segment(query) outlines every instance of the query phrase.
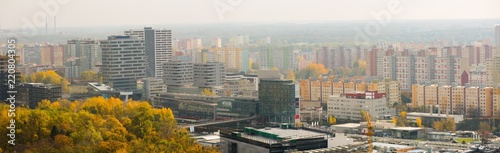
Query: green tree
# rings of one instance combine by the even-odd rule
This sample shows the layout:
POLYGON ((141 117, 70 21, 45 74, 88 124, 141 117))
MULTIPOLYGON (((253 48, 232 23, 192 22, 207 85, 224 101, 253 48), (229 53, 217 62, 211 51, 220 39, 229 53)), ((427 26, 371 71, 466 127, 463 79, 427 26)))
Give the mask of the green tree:
POLYGON ((79 79, 87 81, 97 81, 98 78, 97 73, 92 70, 86 70, 82 72, 81 73, 79 77, 79 79))

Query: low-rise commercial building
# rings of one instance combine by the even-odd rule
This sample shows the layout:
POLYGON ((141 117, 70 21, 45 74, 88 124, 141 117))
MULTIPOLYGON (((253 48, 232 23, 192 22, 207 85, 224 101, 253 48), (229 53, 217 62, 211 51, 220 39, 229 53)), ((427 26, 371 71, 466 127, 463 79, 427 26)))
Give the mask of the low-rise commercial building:
POLYGON ((205 96, 197 94, 192 94, 170 93, 166 93, 164 92, 154 98, 155 105, 159 105, 168 108, 172 109, 172 111, 176 118, 185 118, 197 120, 214 120, 217 115, 217 103, 221 98, 218 96, 205 96))
POLYGON ((167 88, 165 83, 164 83, 163 79, 162 79, 150 77, 143 79, 144 86, 143 87, 143 88, 145 96, 144 97, 148 99, 149 99, 163 92, 167 92, 167 88))
POLYGON ((328 107, 327 109, 328 115, 332 115, 339 119, 360 121, 362 117, 361 111, 367 111, 371 116, 373 121, 378 118, 382 118, 389 115, 390 116, 394 115, 395 111, 393 108, 387 108, 385 94, 371 91, 366 91, 368 92, 360 93, 346 94, 338 96, 330 96, 330 100, 328 102, 328 107))
POLYGON ((229 153, 238 152, 258 153, 271 152, 283 152, 295 150, 296 151, 300 151, 324 148, 329 148, 329 141, 333 141, 332 135, 325 133, 321 133, 313 131, 300 129, 292 129, 288 127, 257 129, 248 127, 242 132, 221 132, 221 136, 220 151, 229 153))
POLYGON ((15 97, 18 97, 17 101, 23 105, 33 109, 37 107, 39 102, 43 100, 49 100, 53 102, 58 100, 58 99, 62 98, 61 90, 61 86, 55 86, 51 84, 35 83, 23 83, 16 87, 17 91, 18 89, 18 95, 15 97))
POLYGON ((426 136, 426 130, 425 128, 417 127, 393 127, 395 128, 391 128, 392 136, 393 138, 408 139, 412 139, 425 138, 426 136))

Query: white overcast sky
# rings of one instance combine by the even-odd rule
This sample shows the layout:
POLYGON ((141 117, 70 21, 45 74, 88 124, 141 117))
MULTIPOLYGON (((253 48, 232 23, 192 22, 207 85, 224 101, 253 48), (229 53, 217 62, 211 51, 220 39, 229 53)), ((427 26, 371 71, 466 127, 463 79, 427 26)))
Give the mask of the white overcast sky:
MULTIPOLYGON (((161 24, 211 23, 234 22, 313 21, 358 20, 375 20, 371 13, 387 9, 387 5, 391 0, 60 0, 69 2, 60 5, 57 14, 57 22, 59 27, 76 26, 130 25, 161 24), (218 17, 213 3, 218 1, 229 5, 228 1, 242 1, 239 5, 231 6, 232 10, 223 14, 223 21, 218 17)), ((500 0, 392 0, 400 2, 402 9, 401 13, 392 15, 392 19, 492 19, 500 19, 500 0)), ((23 24, 23 18, 32 21, 35 14, 45 11, 37 2, 57 1, 55 0, 0 0, 0 25, 4 28, 20 28, 23 24)), ((52 17, 49 17, 49 27, 52 23, 52 17)))

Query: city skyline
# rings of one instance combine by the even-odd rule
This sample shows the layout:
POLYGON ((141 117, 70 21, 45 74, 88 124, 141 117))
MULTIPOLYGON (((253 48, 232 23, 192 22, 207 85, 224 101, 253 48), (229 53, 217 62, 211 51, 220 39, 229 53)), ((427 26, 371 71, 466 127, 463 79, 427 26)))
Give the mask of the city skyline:
POLYGON ((239 22, 316 22, 350 20, 377 20, 377 15, 382 19, 386 19, 387 15, 381 12, 389 12, 390 19, 395 20, 462 19, 499 19, 500 15, 497 11, 495 6, 500 6, 500 1, 484 0, 472 3, 464 0, 453 1, 449 0, 436 1, 426 0, 417 1, 401 0, 387 0, 365 1, 360 0, 350 1, 292 1, 276 0, 272 1, 256 0, 249 1, 241 0, 225 1, 221 0, 201 1, 190 0, 182 1, 151 1, 147 3, 136 1, 130 1, 117 5, 117 1, 98 1, 94 0, 84 1, 41 1, 37 4, 30 1, 24 0, 20 1, 6 1, 0 2, 0 24, 2 29, 14 29, 19 28, 30 22, 39 28, 45 27, 45 21, 51 29, 54 22, 54 16, 57 17, 57 27, 86 26, 138 25, 216 23, 239 22), (116 6, 120 6, 118 10, 112 10, 116 6), (91 12, 86 8, 92 8, 91 12))

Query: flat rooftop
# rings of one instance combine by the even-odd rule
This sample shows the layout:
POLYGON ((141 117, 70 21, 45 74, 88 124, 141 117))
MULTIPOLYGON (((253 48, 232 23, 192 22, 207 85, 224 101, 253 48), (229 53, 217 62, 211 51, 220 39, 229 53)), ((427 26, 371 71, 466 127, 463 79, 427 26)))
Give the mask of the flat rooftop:
MULTIPOLYGON (((277 135, 277 137, 282 139, 283 141, 290 140, 295 140, 309 138, 324 138, 328 135, 327 134, 316 132, 300 129, 287 129, 275 128, 272 128, 268 129, 254 129, 257 131, 270 134, 273 135, 277 135)), ((279 140, 269 138, 257 135, 253 135, 243 134, 241 136, 252 140, 266 143, 270 144, 274 144, 281 143, 281 141, 279 140)))
POLYGON ((114 91, 114 89, 109 86, 104 85, 106 84, 97 83, 89 82, 88 84, 92 86, 94 88, 100 91, 114 91))
POLYGON ((298 130, 294 129, 289 129, 273 128, 269 129, 271 130, 261 129, 257 129, 257 131, 266 132, 266 133, 275 134, 279 136, 277 137, 283 138, 298 139, 300 138, 314 136, 324 135, 326 134, 316 132, 299 129, 298 130))
POLYGON ((414 116, 429 117, 438 117, 442 118, 449 117, 463 117, 463 115, 459 115, 445 114, 431 113, 433 114, 428 113, 416 112, 411 112, 407 113, 407 116, 414 116))
POLYGON ((391 130, 404 131, 416 131, 424 129, 425 128, 417 127, 395 127, 390 129, 393 129, 391 130))
POLYGON ((373 142, 373 146, 381 147, 382 148, 386 147, 387 148, 394 148, 398 150, 401 149, 405 149, 414 148, 414 147, 403 145, 392 144, 384 143, 377 142, 373 142))
POLYGON ((343 124, 333 125, 330 127, 336 127, 351 128, 356 128, 360 127, 360 123, 347 123, 343 124))

